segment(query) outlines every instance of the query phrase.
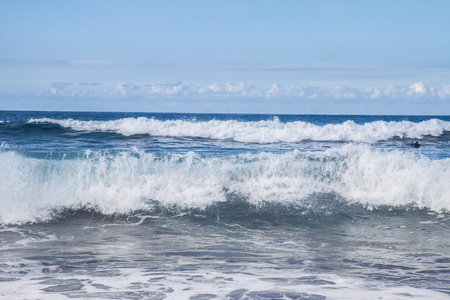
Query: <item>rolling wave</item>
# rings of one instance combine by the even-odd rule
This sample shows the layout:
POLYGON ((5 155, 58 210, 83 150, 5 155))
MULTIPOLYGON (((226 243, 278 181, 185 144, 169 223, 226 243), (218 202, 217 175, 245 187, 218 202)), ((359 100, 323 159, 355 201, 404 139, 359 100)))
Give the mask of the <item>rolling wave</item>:
POLYGON ((153 211, 155 206, 202 210, 212 206, 239 200, 253 208, 271 205, 287 207, 301 211, 313 209, 326 205, 328 213, 332 213, 337 202, 355 203, 370 208, 388 205, 392 207, 410 206, 440 211, 450 211, 450 186, 447 181, 450 176, 450 159, 432 160, 425 157, 397 151, 381 151, 366 145, 349 144, 343 147, 320 152, 302 152, 296 151, 280 154, 269 153, 247 154, 219 157, 202 157, 192 152, 185 154, 159 154, 139 152, 108 153, 87 151, 75 158, 49 157, 42 159, 28 157, 13 151, 0 151, 0 182, 4 183, 0 188, 0 223, 7 224, 50 220, 55 212, 71 209, 92 209, 104 215, 129 214, 138 211, 153 211))
POLYGON ((341 141, 364 142, 372 143, 393 138, 421 139, 427 136, 441 136, 446 132, 450 131, 450 122, 437 119, 426 120, 418 123, 407 121, 394 122, 378 121, 362 124, 358 124, 350 120, 340 124, 329 124, 321 126, 301 121, 282 123, 276 116, 273 120, 265 121, 246 122, 233 120, 222 121, 218 120, 203 121, 169 120, 163 121, 152 118, 141 117, 137 118, 125 118, 107 121, 84 121, 72 119, 65 119, 61 120, 48 118, 32 119, 27 122, 31 124, 56 124, 62 127, 77 131, 96 132, 113 132, 125 136, 142 135, 178 137, 191 137, 221 140, 232 140, 245 143, 257 143, 298 142, 306 140, 319 141, 341 141))

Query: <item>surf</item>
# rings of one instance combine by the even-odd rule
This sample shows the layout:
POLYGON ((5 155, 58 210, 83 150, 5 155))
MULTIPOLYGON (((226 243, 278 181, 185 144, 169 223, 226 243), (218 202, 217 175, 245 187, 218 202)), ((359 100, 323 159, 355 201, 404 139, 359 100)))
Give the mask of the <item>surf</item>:
POLYGON ((325 211, 333 214, 333 203, 355 203, 369 209, 385 206, 426 208, 437 212, 450 210, 448 177, 450 179, 450 159, 433 160, 417 154, 398 151, 384 151, 367 145, 350 144, 322 152, 303 152, 296 150, 280 154, 267 152, 220 156, 203 156, 193 152, 182 154, 167 154, 147 153, 139 150, 114 152, 84 151, 76 155, 48 155, 44 157, 36 157, 10 150, 0 151, 0 181, 4 183, 0 187, 0 223, 7 224, 50 220, 55 212, 67 209, 92 209, 104 215, 129 214, 138 211, 154 211, 156 204, 160 207, 176 207, 188 210, 204 210, 214 205, 240 200, 254 208, 270 205, 288 207, 302 211, 316 208, 326 202, 330 209, 325 211))
POLYGON ((319 125, 308 122, 301 121, 281 122, 279 118, 275 116, 272 120, 250 121, 226 120, 217 120, 199 121, 195 119, 188 120, 184 119, 162 120, 144 117, 118 119, 102 121, 94 120, 86 121, 69 118, 67 119, 35 118, 29 120, 27 124, 55 124, 70 130, 86 132, 107 132, 119 134, 127 137, 135 135, 142 135, 176 137, 201 138, 220 140, 231 140, 244 143, 277 143, 281 142, 294 143, 308 140, 317 141, 341 141, 374 143, 375 142, 394 138, 421 139, 427 136, 441 136, 450 130, 450 122, 437 119, 432 119, 419 122, 403 121, 375 121, 359 124, 352 120, 348 120, 342 123, 319 125))

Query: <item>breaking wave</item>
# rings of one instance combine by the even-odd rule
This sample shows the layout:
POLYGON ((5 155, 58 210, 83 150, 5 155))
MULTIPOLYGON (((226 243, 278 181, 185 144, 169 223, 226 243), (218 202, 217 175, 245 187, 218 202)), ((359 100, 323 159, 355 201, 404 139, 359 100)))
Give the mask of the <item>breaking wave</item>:
POLYGON ((140 117, 138 118, 125 118, 107 121, 84 121, 72 119, 59 120, 47 118, 31 119, 29 123, 38 124, 43 123, 56 124, 62 127, 77 131, 96 132, 94 131, 113 132, 124 136, 141 135, 181 137, 193 137, 223 140, 232 140, 240 142, 255 143, 298 142, 306 140, 323 141, 334 141, 373 142, 395 138, 421 139, 426 136, 440 136, 450 130, 450 122, 437 119, 426 120, 418 123, 407 121, 394 122, 378 121, 362 124, 358 124, 350 120, 340 124, 329 124, 321 126, 301 121, 282 123, 276 116, 273 120, 265 121, 245 122, 234 120, 223 121, 219 120, 202 121, 170 120, 161 121, 153 118, 140 117))
POLYGON ((399 151, 384 151, 375 149, 367 145, 348 144, 343 147, 322 152, 304 152, 296 151, 280 154, 269 153, 245 154, 217 157, 204 157, 192 152, 185 154, 163 154, 145 153, 141 151, 112 153, 86 151, 72 158, 57 157, 37 158, 11 151, 0 151, 0 182, 5 183, 0 186, 0 223, 7 224, 50 220, 56 210, 90 208, 104 215, 128 214, 138 211, 152 211, 156 204, 162 207, 176 206, 181 208, 202 210, 211 206, 240 199, 253 207, 272 204, 299 209, 308 209, 320 202, 316 196, 327 197, 334 201, 341 199, 348 203, 354 203, 370 208, 386 205, 394 207, 410 206, 438 211, 450 211, 450 186, 447 181, 450 176, 450 159, 432 160, 425 157, 399 151))

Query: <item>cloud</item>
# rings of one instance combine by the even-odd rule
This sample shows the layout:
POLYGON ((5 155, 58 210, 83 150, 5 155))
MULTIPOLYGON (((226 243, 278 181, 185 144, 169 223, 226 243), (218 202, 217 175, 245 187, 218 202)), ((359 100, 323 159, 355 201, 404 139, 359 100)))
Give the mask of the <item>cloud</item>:
POLYGON ((191 91, 192 93, 202 95, 226 97, 231 96, 238 96, 251 97, 255 95, 258 91, 255 86, 242 82, 238 83, 216 83, 208 85, 195 88, 191 91))
POLYGON ((265 96, 269 98, 273 97, 277 97, 281 96, 282 93, 281 86, 278 84, 275 83, 271 85, 268 90, 265 91, 265 96))
POLYGON ((446 99, 450 100, 450 85, 443 86, 424 82, 415 82, 407 86, 391 84, 385 88, 381 88, 373 89, 373 93, 368 97, 373 98, 381 98, 404 99, 426 99, 430 100, 435 99, 446 100, 446 99))
POLYGON ((174 96, 182 94, 183 92, 187 90, 187 87, 183 86, 182 82, 178 81, 174 82, 160 83, 145 84, 144 87, 146 87, 146 94, 150 96, 174 96))
POLYGON ((425 99, 450 99, 450 85, 440 86, 422 82, 415 82, 410 85, 399 85, 391 84, 383 88, 359 88, 343 85, 339 85, 332 87, 306 86, 298 85, 292 85, 286 89, 282 89, 279 84, 273 84, 265 91, 264 96, 271 98, 311 99, 362 99, 414 99, 418 98, 425 99))
POLYGON ((59 81, 51 83, 40 92, 39 96, 84 97, 100 97, 104 98, 113 97, 125 98, 129 97, 145 99, 170 98, 179 100, 190 99, 250 99, 295 100, 369 100, 374 101, 378 99, 401 99, 450 100, 450 85, 443 86, 419 81, 406 85, 399 85, 391 84, 384 87, 377 87, 359 88, 343 85, 338 85, 330 87, 326 87, 296 84, 284 87, 277 83, 273 83, 265 87, 258 86, 244 82, 232 83, 220 82, 202 85, 186 84, 179 81, 158 83, 121 83, 111 86, 96 82, 82 82, 77 85, 67 81, 59 81))
POLYGON ((374 89, 365 89, 364 91, 368 96, 369 94, 369 98, 378 98, 382 96, 382 93, 380 89, 376 88, 374 89))
POLYGON ((413 84, 409 86, 409 90, 408 90, 407 94, 411 96, 421 96, 426 94, 427 92, 427 88, 426 88, 424 83, 422 82, 414 82, 413 84))
POLYGON ((339 85, 330 89, 329 94, 329 98, 334 98, 339 99, 343 98, 345 99, 356 98, 357 96, 361 96, 362 92, 360 90, 346 86, 339 85))
POLYGON ((72 82, 62 81, 58 82, 53 82, 51 83, 46 87, 38 93, 42 96, 69 96, 73 94, 72 92, 68 90, 68 87, 72 86, 73 84, 72 82))
POLYGON ((123 97, 136 96, 137 94, 137 92, 136 92, 140 87, 140 86, 135 84, 129 83, 119 83, 115 88, 114 92, 113 92, 109 95, 114 96, 119 96, 123 97))
POLYGON ((408 88, 409 87, 394 85, 396 84, 391 84, 386 87, 387 88, 381 89, 381 96, 384 97, 393 98, 397 98, 404 97, 406 94, 407 96, 408 88))
POLYGON ((443 87, 437 91, 437 95, 441 98, 450 98, 450 85, 447 85, 443 87))

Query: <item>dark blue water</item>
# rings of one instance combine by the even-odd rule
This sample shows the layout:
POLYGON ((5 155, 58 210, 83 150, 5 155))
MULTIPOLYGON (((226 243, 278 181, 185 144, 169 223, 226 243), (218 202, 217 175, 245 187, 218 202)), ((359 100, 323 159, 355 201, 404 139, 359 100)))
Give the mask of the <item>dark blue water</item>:
POLYGON ((401 299, 409 298, 446 299, 450 297, 450 116, 361 116, 107 113, 51 112, 0 112, 0 298, 11 299, 93 298, 98 299, 401 299), (417 141, 421 147, 410 146, 417 141))

